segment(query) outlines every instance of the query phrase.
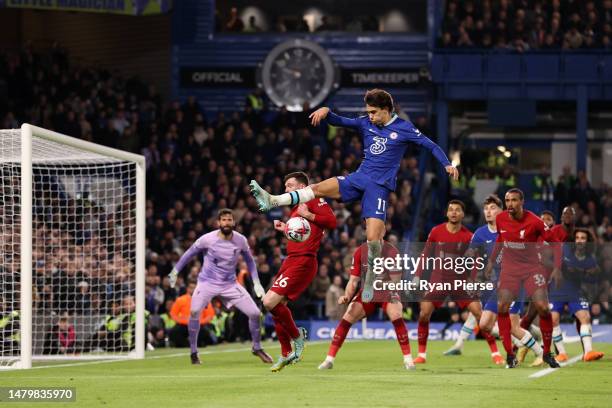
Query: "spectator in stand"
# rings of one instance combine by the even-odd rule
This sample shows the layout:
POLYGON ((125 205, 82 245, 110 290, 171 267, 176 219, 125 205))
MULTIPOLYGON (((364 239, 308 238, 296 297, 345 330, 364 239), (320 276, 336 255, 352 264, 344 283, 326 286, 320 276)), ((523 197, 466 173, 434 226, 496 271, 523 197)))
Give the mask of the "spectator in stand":
POLYGON ((76 335, 74 327, 69 321, 69 316, 63 314, 59 319, 56 325, 50 327, 45 335, 45 340, 43 348, 43 354, 65 354, 74 353, 76 350, 76 335))
POLYGON ((310 286, 310 290, 309 291, 312 298, 317 301, 325 301, 327 292, 331 284, 329 276, 329 268, 327 264, 322 264, 319 268, 317 276, 314 279, 310 286))
POLYGON ((486 0, 481 2, 450 0, 446 2, 445 14, 442 23, 440 46, 448 48, 459 47, 476 47, 489 48, 494 43, 494 49, 510 49, 520 52, 533 49, 574 49, 585 48, 590 49, 610 47, 610 10, 612 6, 610 0, 606 0, 602 2, 569 0, 563 2, 556 0, 550 2, 519 0, 514 1, 504 0, 493 2, 486 0))
POLYGON ((344 295, 344 288, 342 287, 343 281, 342 277, 339 275, 334 275, 333 281, 331 285, 327 291, 325 301, 325 314, 328 319, 333 321, 337 321, 341 319, 346 310, 346 305, 342 304, 343 305, 338 304, 338 299, 344 295))
POLYGON ((238 10, 235 6, 230 9, 230 16, 225 26, 225 31, 232 32, 242 32, 244 29, 244 24, 238 15, 238 10))

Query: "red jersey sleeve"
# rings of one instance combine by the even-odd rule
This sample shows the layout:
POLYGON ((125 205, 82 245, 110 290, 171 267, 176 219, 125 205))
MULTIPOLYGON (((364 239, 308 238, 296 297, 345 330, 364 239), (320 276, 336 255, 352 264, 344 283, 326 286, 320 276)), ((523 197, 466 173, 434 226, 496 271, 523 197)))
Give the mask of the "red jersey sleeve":
POLYGON ((553 246, 553 262, 555 268, 561 268, 562 258, 562 248, 560 242, 562 242, 557 234, 545 225, 545 224, 541 219, 536 217, 535 223, 537 232, 539 236, 545 241, 549 243, 553 246))
POLYGON ((309 209, 314 215, 314 220, 310 221, 323 229, 332 230, 336 228, 337 222, 336 217, 333 211, 327 202, 322 198, 319 199, 311 200, 308 204, 309 209))
MULTIPOLYGON (((430 256, 434 248, 436 240, 436 231, 435 227, 431 231, 425 244, 422 254, 422 258, 424 259, 430 256)), ((419 262, 415 274, 417 277, 421 278, 423 273, 423 262, 419 262)))
POLYGON ((353 276, 360 277, 361 275, 361 246, 359 246, 355 251, 352 258, 352 263, 350 269, 350 275, 353 276))

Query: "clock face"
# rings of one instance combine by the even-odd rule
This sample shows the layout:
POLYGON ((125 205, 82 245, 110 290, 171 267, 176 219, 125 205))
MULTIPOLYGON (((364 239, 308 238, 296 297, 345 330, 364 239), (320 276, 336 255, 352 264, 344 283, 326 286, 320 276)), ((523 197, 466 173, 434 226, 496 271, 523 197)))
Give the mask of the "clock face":
POLYGON ((286 106, 289 111, 300 112, 305 101, 312 107, 319 105, 329 94, 332 89, 338 86, 335 82, 335 68, 331 59, 325 50, 314 42, 297 39, 281 43, 271 51, 264 62, 261 72, 262 86, 269 97, 277 106, 286 106))

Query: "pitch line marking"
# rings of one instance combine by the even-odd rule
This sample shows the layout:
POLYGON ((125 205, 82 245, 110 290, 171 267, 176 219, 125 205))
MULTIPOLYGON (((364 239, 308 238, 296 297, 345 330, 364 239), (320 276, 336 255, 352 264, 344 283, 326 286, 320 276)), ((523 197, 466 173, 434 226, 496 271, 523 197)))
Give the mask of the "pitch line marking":
MULTIPOLYGON (((558 368, 547 368, 536 372, 530 375, 529 378, 539 378, 545 376, 554 372, 558 370, 558 368)), ((582 355, 578 355, 574 357, 573 357, 566 362, 560 363, 561 367, 565 367, 573 364, 581 360, 582 359, 582 355)))
MULTIPOLYGON (((110 359, 106 360, 100 360, 72 363, 50 365, 36 366, 31 367, 32 370, 37 369, 68 367, 101 364, 106 364, 119 362, 142 361, 137 359, 110 359)), ((200 352, 199 354, 204 355, 250 351, 251 347, 221 350, 207 351, 200 352)), ((180 353, 176 353, 147 357, 144 360, 171 358, 191 355, 185 351, 180 353)), ((329 342, 320 340, 321 341, 316 341, 308 342, 307 345, 327 344, 329 342)), ((268 348, 281 348, 278 343, 268 345, 268 348)), ((9 372, 22 371, 20 370, 6 370, 9 372)))

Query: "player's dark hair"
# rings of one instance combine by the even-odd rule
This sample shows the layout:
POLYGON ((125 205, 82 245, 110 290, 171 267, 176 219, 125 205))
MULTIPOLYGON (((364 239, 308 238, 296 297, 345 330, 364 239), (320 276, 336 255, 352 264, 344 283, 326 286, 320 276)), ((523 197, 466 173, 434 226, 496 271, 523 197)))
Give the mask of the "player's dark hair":
POLYGON ((447 205, 447 212, 449 208, 449 206, 454 204, 460 206, 463 212, 465 212, 465 205, 463 202, 463 201, 457 199, 453 199, 449 201, 447 205))
POLYGON ((555 217, 552 211, 548 210, 544 210, 540 213, 540 217, 542 217, 544 215, 548 215, 552 217, 554 221, 555 217))
POLYGON ((382 109, 387 109, 390 113, 394 111, 394 105, 392 97, 389 93, 381 89, 373 89, 367 91, 364 97, 365 104, 382 109))
POLYGON ((574 242, 576 241, 576 237, 578 233, 583 233, 587 235, 587 242, 589 243, 593 242, 593 237, 591 233, 588 229, 580 228, 576 228, 573 232, 572 241, 574 242))
POLYGON ((519 195, 521 201, 524 200, 524 194, 521 189, 515 188, 511 188, 505 193, 507 194, 514 193, 519 195))
POLYGON ((485 199, 483 205, 485 206, 491 204, 496 204, 499 208, 503 208, 501 199, 495 194, 489 194, 485 199))
POLYGON ((298 183, 303 184, 307 186, 309 185, 309 178, 307 174, 303 172, 294 172, 287 174, 284 178, 283 183, 287 182, 290 178, 295 178, 298 183))
POLYGON ((223 208, 218 210, 218 214, 217 219, 219 220, 225 215, 231 215, 233 218, 233 212, 231 209, 227 208, 223 208))

